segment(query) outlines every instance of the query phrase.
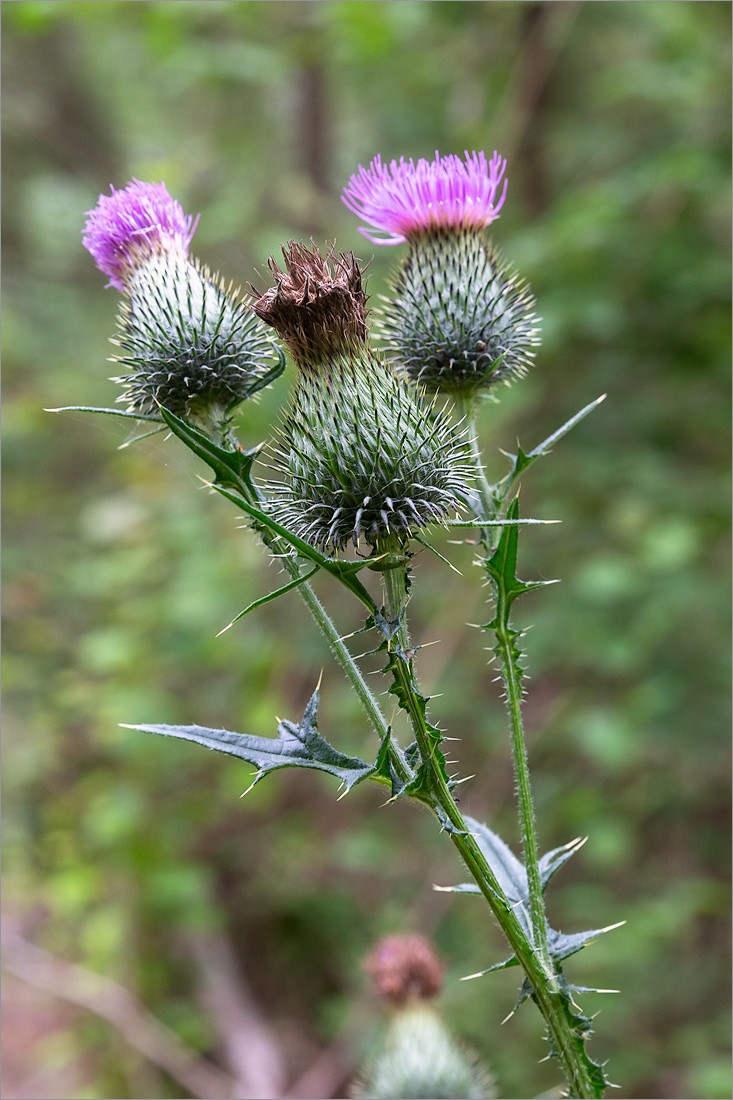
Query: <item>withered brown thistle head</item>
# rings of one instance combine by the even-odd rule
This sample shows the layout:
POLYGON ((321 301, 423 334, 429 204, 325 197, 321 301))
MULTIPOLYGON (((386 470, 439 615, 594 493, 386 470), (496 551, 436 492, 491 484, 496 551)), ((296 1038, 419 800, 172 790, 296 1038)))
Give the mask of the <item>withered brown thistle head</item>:
POLYGON ((367 296, 363 288, 362 271, 353 253, 338 252, 332 247, 325 257, 311 240, 312 248, 292 240, 283 249, 284 271, 272 256, 267 265, 276 283, 254 303, 253 310, 261 319, 274 328, 300 366, 309 367, 333 355, 340 355, 365 347, 367 340, 367 296))

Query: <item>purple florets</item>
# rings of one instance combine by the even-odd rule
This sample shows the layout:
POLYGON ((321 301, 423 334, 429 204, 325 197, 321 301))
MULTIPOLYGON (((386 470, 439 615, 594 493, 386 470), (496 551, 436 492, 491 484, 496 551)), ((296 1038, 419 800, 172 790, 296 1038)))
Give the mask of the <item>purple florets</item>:
POLYGON ((413 160, 391 161, 387 168, 378 155, 365 170, 360 164, 358 173, 352 176, 342 195, 345 205, 371 226, 389 233, 386 238, 375 237, 367 228, 359 227, 359 231, 375 244, 399 244, 411 236, 428 230, 444 228, 482 228, 497 218, 505 199, 507 180, 497 198, 507 163, 496 151, 488 163, 483 152, 465 153, 464 159, 454 155, 442 157, 437 152, 432 163, 420 158, 415 166, 413 160))
POLYGON ((101 195, 96 208, 87 212, 88 218, 83 235, 83 243, 93 257, 99 269, 110 277, 110 285, 123 292, 127 290, 127 281, 135 266, 143 258, 157 251, 178 250, 185 256, 199 220, 185 214, 180 204, 170 196, 164 184, 146 183, 133 179, 122 191, 111 187, 111 196, 101 195))

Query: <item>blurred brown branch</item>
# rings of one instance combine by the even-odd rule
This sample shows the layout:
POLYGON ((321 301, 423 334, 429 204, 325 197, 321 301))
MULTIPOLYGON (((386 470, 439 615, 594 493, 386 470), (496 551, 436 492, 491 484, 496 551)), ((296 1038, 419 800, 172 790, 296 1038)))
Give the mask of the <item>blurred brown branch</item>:
POLYGON ((169 1029, 142 1005, 132 993, 114 981, 60 958, 32 944, 23 938, 11 918, 4 918, 2 934, 2 965, 8 972, 54 996, 85 1008, 108 1021, 128 1043, 168 1073, 194 1097, 227 1100, 253 1095, 239 1090, 235 1080, 189 1048, 169 1029))
POLYGON ((209 934, 191 937, 188 945, 198 965, 202 988, 202 1001, 219 1033, 227 1063, 237 1079, 239 1090, 235 1095, 244 1100, 275 1100, 282 1095, 285 1082, 285 1069, 280 1048, 260 1013, 228 941, 223 935, 209 934))

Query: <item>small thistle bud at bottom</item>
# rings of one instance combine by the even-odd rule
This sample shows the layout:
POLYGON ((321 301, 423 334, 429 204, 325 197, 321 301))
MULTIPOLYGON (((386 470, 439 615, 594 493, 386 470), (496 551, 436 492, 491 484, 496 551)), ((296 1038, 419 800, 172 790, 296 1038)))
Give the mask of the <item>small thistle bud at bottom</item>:
POLYGON ((416 998, 423 1000, 431 999, 439 992, 443 974, 443 968, 432 946, 425 937, 417 934, 399 934, 382 937, 364 963, 364 968, 371 977, 376 991, 385 1001, 397 1005, 416 998))
POLYGON ((408 391, 405 384, 363 346, 300 373, 274 464, 287 480, 269 485, 269 508, 274 518, 318 548, 341 550, 351 541, 356 547, 361 539, 373 548, 384 542, 404 541, 421 528, 455 514, 468 490, 472 472, 467 444, 452 427, 446 415, 423 408, 408 391))
POLYGON ((352 1093, 355 1100, 411 1100, 416 1097, 431 1100, 489 1100, 496 1096, 491 1077, 470 1051, 452 1037, 436 1012, 425 1004, 414 1004, 400 1010, 393 1016, 381 1047, 352 1093))
POLYGON ((130 373, 113 379, 126 387, 120 401, 126 401, 130 412, 153 414, 162 406, 177 415, 207 426, 224 424, 235 405, 259 391, 282 372, 283 359, 273 364, 274 344, 270 333, 245 302, 240 299, 220 279, 179 252, 160 250, 143 259, 130 274, 126 285, 127 295, 120 308, 116 343, 123 351, 115 359, 129 368, 130 373))
POLYGON ((508 383, 524 374, 533 361, 533 348, 539 344, 535 300, 527 284, 511 271, 497 250, 484 241, 482 232, 449 228, 411 235, 409 252, 392 279, 393 298, 383 309, 379 327, 387 355, 405 371, 410 380, 433 392, 472 395, 499 382, 508 383))

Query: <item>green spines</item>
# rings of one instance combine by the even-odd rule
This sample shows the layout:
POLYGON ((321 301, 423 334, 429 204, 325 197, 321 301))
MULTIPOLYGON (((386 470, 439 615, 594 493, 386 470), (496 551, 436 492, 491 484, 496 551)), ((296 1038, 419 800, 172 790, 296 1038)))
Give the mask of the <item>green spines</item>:
POLYGON ((490 1076, 476 1061, 475 1057, 452 1037, 433 1008, 423 1003, 413 1003, 398 1011, 392 1018, 382 1047, 366 1074, 366 1080, 354 1092, 354 1096, 364 1100, 371 1098, 403 1100, 410 1098, 465 1098, 469 1100, 483 1100, 495 1096, 490 1076))
POLYGON ((330 359, 317 369, 301 372, 275 461, 287 480, 270 486, 272 516, 315 546, 339 549, 362 540, 372 547, 395 537, 406 541, 413 532, 455 513, 468 490, 471 473, 467 444, 450 425, 447 416, 421 407, 399 379, 364 347, 330 359))
POLYGON ((281 373, 284 361, 281 355, 275 363, 274 340, 246 303, 207 269, 176 254, 156 253, 140 265, 129 282, 128 295, 119 312, 117 345, 122 349, 116 360, 128 367, 130 372, 114 380, 126 387, 121 398, 132 412, 157 413, 161 405, 180 417, 207 425, 224 422, 236 405, 256 393, 281 373))
POLYGON ((533 361, 533 348, 539 344, 535 300, 527 284, 512 271, 494 246, 485 242, 481 233, 454 230, 416 235, 410 242, 410 251, 393 278, 393 296, 383 308, 380 328, 387 353, 412 381, 432 391, 469 395, 522 376, 533 361))

